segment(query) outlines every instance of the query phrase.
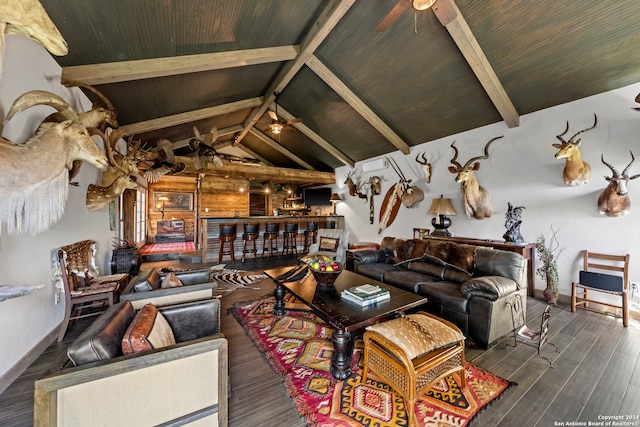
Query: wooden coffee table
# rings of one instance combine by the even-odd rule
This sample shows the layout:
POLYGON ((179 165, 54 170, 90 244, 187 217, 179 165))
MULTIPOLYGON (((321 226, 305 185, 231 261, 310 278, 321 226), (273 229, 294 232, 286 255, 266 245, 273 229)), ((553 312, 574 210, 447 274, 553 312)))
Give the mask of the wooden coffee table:
MULTIPOLYGON (((360 275, 350 271, 344 270, 337 279, 333 286, 319 286, 311 274, 300 281, 280 283, 274 280, 276 287, 274 291, 276 302, 273 313, 278 316, 284 315, 287 308, 284 303, 284 298, 287 291, 303 302, 320 318, 333 328, 332 341, 334 352, 332 359, 331 373, 337 379, 344 380, 352 374, 350 368, 353 350, 352 332, 362 330, 366 327, 395 317, 402 312, 421 305, 427 302, 426 298, 360 275), (390 291, 390 299, 367 307, 363 307, 348 301, 343 301, 340 295, 342 290, 354 286, 364 285, 368 283, 380 286, 390 291)), ((293 267, 283 267, 264 271, 267 276, 273 280, 293 267)))

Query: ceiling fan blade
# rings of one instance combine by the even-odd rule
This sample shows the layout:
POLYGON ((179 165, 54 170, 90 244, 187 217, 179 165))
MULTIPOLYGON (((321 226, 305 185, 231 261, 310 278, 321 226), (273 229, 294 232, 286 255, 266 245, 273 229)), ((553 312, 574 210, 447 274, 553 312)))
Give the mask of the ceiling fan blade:
POLYGON ((272 120, 278 121, 279 120, 275 112, 271 110, 268 110, 267 112, 269 116, 272 120))
POLYGON ((376 32, 383 32, 387 30, 395 21, 403 11, 409 7, 411 3, 405 0, 398 0, 398 3, 394 7, 383 19, 376 28, 376 32))
POLYGON ((288 125, 296 123, 302 123, 303 120, 299 118, 294 118, 292 119, 286 120, 285 123, 286 124, 288 125))

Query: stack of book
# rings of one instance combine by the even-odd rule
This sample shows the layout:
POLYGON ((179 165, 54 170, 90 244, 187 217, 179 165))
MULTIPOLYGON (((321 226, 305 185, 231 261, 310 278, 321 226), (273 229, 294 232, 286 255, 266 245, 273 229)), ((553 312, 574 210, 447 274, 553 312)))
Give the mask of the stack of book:
POLYGON ((356 303, 363 307, 378 303, 378 302, 390 299, 390 294, 388 290, 379 286, 370 284, 366 284, 364 285, 351 287, 342 291, 341 297, 348 301, 356 303))

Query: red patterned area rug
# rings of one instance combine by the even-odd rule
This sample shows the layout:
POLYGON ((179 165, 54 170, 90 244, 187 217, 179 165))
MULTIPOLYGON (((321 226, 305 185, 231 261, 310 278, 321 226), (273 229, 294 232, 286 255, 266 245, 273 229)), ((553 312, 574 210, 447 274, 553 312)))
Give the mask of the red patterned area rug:
MULTIPOLYGON (((286 316, 278 317, 273 315, 274 297, 237 304, 230 310, 277 373, 283 377, 283 381, 298 410, 310 425, 326 427, 367 426, 408 426, 404 399, 371 373, 366 384, 361 384, 363 341, 359 338, 355 344, 351 377, 344 381, 335 380, 330 372, 331 359, 333 351, 331 340, 332 328, 309 311, 290 311, 286 316)), ((510 386, 514 384, 468 362, 466 368, 466 387, 461 389, 457 375, 452 375, 438 382, 417 401, 415 410, 419 426, 466 426, 488 404, 495 400, 510 386)))
POLYGON ((193 241, 187 241, 185 242, 156 243, 148 244, 142 247, 140 251, 142 255, 165 253, 183 252, 195 250, 195 246, 193 241))

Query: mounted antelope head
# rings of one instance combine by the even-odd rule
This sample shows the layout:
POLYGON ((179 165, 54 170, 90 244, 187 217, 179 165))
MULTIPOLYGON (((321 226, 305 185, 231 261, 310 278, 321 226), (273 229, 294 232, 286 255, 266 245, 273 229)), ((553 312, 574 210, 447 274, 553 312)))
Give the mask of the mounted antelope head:
POLYGON ((397 184, 400 188, 399 192, 401 201, 405 207, 410 208, 414 206, 418 202, 424 199, 424 193, 419 187, 410 185, 412 180, 407 180, 403 173, 393 158, 389 157, 388 160, 394 170, 400 178, 400 182, 397 184))
POLYGON ((612 171, 612 176, 604 178, 610 183, 600 195, 598 199, 598 209, 600 214, 613 217, 621 216, 628 214, 630 207, 630 199, 628 195, 627 186, 629 181, 640 177, 640 173, 630 177, 629 178, 628 171, 635 159, 633 154, 630 150, 631 157, 631 161, 620 174, 615 167, 605 161, 603 155, 601 155, 601 161, 612 171))
POLYGON ((448 166, 448 170, 452 173, 457 174, 455 180, 456 182, 461 184, 461 189, 465 210, 468 217, 472 216, 477 219, 490 218, 493 212, 491 200, 489 194, 477 181, 475 173, 480 167, 478 160, 488 159, 489 155, 488 151, 490 146, 494 141, 504 136, 499 136, 488 141, 484 148, 484 155, 474 157, 470 159, 463 165, 457 162, 458 152, 454 142, 450 145, 454 150, 454 155, 450 162, 455 166, 448 166))
POLYGON ((431 182, 432 167, 431 163, 429 163, 424 152, 420 155, 417 155, 416 156, 415 161, 421 165, 424 173, 426 182, 429 183, 431 182), (419 156, 422 158, 420 160, 419 156))
POLYGON ((555 159, 566 159, 565 167, 563 171, 563 177, 566 184, 573 186, 587 183, 591 175, 591 168, 589 164, 582 160, 580 149, 581 139, 573 141, 575 137, 582 133, 595 128, 597 124, 597 117, 594 112, 594 124, 590 127, 577 132, 566 141, 562 137, 569 131, 569 124, 568 120, 565 131, 561 134, 555 137, 562 142, 560 144, 556 143, 551 145, 559 150, 555 155, 555 159))
POLYGON ((368 200, 368 196, 362 191, 364 183, 362 184, 356 184, 353 179, 358 169, 354 169, 347 174, 344 184, 348 187, 350 196, 356 196, 362 199, 368 200))

